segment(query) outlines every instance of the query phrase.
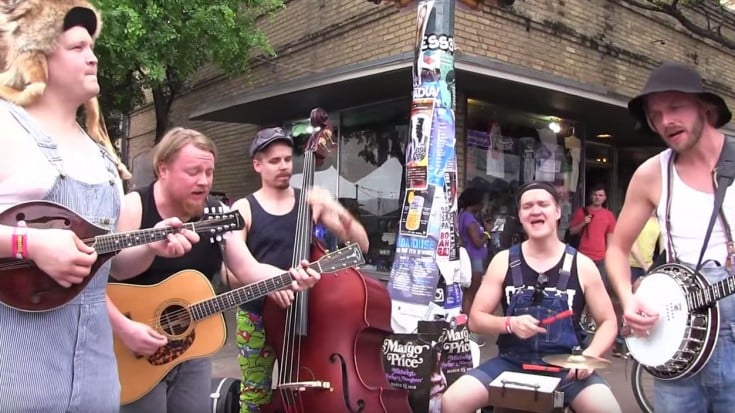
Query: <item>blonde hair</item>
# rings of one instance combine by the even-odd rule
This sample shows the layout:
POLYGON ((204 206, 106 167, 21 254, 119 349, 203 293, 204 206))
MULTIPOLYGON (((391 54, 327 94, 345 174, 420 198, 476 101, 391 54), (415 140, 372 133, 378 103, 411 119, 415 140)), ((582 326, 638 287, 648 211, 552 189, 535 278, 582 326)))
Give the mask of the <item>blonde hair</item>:
POLYGON ((179 152, 186 144, 192 144, 197 148, 212 153, 216 160, 217 154, 216 146, 212 140, 200 132, 190 129, 180 127, 176 127, 166 132, 158 144, 156 145, 152 159, 154 173, 157 178, 159 177, 158 168, 161 163, 169 163, 175 159, 179 152))
POLYGON ((115 163, 119 172, 121 179, 126 180, 132 177, 131 173, 121 160, 118 155, 109 137, 103 117, 101 113, 99 104, 97 98, 92 98, 84 104, 86 119, 86 124, 87 134, 95 141, 105 147, 110 157, 115 163))

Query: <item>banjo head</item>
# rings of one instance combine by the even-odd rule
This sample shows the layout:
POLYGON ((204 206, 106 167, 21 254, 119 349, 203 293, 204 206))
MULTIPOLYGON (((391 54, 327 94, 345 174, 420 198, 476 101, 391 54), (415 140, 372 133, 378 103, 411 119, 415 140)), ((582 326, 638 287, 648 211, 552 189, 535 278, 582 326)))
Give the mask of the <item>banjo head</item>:
POLYGON ((633 358, 643 365, 652 367, 661 366, 673 358, 680 348, 688 326, 689 310, 684 290, 674 277, 664 272, 654 271, 641 281, 635 295, 650 308, 659 314, 659 318, 647 337, 630 336, 626 338, 626 344, 633 358))

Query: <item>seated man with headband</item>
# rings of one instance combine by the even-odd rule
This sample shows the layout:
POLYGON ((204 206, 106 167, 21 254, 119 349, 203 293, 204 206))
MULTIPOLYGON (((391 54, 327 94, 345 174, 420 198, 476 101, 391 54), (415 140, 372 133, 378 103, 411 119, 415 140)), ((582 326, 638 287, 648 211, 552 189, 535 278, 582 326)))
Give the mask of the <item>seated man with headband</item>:
POLYGON ((564 392, 564 401, 578 413, 593 412, 621 412, 620 407, 606 382, 591 369, 561 369, 557 372, 542 372, 531 370, 528 365, 553 367, 541 360, 548 355, 572 354, 573 349, 581 345, 581 330, 578 320, 586 304, 598 326, 595 336, 588 347, 581 353, 585 356, 598 357, 611 347, 617 332, 617 323, 610 299, 606 292, 599 271, 593 261, 559 240, 557 227, 561 214, 558 195, 552 185, 542 182, 532 182, 519 189, 517 199, 519 219, 529 239, 496 254, 489 265, 470 311, 469 326, 472 331, 484 335, 498 334, 499 356, 485 362, 458 379, 443 395, 442 413, 470 413, 494 403, 489 396, 489 384, 504 371, 549 375, 561 378, 559 389, 564 392), (569 310, 573 310, 573 316, 542 324, 543 320, 569 310), (503 306, 503 317, 492 315, 499 303, 503 306))

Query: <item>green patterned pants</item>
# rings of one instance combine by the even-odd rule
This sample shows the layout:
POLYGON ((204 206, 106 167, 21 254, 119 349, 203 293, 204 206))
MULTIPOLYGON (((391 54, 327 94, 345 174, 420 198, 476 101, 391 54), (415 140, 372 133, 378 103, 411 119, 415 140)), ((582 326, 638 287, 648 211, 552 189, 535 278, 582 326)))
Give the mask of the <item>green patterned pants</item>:
POLYGON ((260 407, 270 403, 272 394, 272 374, 276 356, 274 350, 265 343, 266 339, 263 319, 263 315, 244 311, 238 308, 237 317, 237 346, 239 350, 239 362, 243 376, 240 395, 240 413, 261 413, 260 407))

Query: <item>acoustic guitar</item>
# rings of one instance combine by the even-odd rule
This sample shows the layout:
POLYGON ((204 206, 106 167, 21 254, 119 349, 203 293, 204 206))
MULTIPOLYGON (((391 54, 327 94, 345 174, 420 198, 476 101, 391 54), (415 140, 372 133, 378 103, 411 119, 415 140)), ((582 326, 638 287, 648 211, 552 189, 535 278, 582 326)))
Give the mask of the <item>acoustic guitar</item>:
MULTIPOLYGON (((145 286, 117 283, 109 283, 107 292, 110 298, 124 315, 133 320, 147 324, 168 338, 168 343, 157 350, 155 354, 145 357, 133 353, 115 336, 114 345, 121 387, 121 404, 129 404, 139 399, 149 392, 177 365, 187 360, 209 356, 219 351, 226 341, 226 328, 222 312, 289 287, 293 280, 289 272, 216 295, 210 282, 203 274, 194 270, 183 270, 154 285, 145 286)), ((357 244, 349 244, 343 248, 327 254, 309 265, 319 273, 332 273, 338 270, 363 264, 364 258, 357 244)))
MULTIPOLYGON (((88 221, 69 209, 57 203, 46 201, 30 201, 14 205, 0 214, 0 225, 17 226, 22 222, 30 228, 71 230, 86 244, 95 249, 98 258, 91 268, 90 274, 81 283, 63 287, 36 266, 32 260, 12 258, 0 258, 0 303, 20 311, 35 312, 49 311, 63 306, 76 297, 92 279, 102 265, 122 249, 155 242, 166 239, 168 235, 180 230, 176 228, 165 227, 113 233, 88 221)), ((184 228, 199 233, 202 237, 209 236, 210 243, 220 239, 225 232, 244 229, 244 220, 238 211, 225 211, 222 207, 213 212, 209 207, 199 221, 184 224, 184 228)))

